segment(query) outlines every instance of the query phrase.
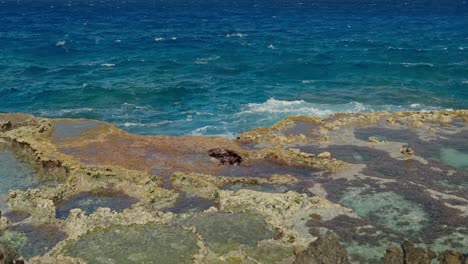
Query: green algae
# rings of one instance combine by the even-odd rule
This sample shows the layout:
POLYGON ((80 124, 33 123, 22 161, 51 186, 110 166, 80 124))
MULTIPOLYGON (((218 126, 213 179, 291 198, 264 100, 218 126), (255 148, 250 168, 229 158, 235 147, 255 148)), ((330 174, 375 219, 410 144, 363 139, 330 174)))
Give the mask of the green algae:
POLYGON ((43 255, 52 249, 55 245, 66 237, 65 233, 53 225, 39 225, 39 226, 27 224, 20 224, 12 227, 0 234, 0 242, 5 243, 17 249, 18 254, 26 258, 43 255))
POLYGON ((292 248, 268 243, 261 243, 260 245, 254 248, 245 248, 245 253, 250 257, 256 260, 261 263, 282 263, 287 262, 288 259, 293 260, 294 253, 292 248))
POLYGON ((364 193, 365 188, 352 187, 345 193, 340 201, 344 205, 353 209, 358 216, 369 219, 378 224, 395 231, 409 233, 418 231, 425 227, 430 216, 418 205, 393 192, 368 193, 364 193))
POLYGON ((275 233, 273 229, 265 223, 262 217, 253 214, 235 213, 208 213, 198 215, 186 221, 187 225, 195 226, 197 230, 213 252, 220 254, 225 254, 232 250, 238 249, 242 245, 250 247, 256 247, 259 241, 272 238, 275 233))
POLYGON ((198 252, 197 241, 195 235, 190 231, 175 227, 152 225, 136 225, 127 227, 119 226, 112 227, 104 230, 99 230, 86 234, 78 239, 68 242, 63 251, 64 255, 81 258, 89 263, 105 263, 122 264, 141 263, 175 264, 192 263, 193 256, 198 252))

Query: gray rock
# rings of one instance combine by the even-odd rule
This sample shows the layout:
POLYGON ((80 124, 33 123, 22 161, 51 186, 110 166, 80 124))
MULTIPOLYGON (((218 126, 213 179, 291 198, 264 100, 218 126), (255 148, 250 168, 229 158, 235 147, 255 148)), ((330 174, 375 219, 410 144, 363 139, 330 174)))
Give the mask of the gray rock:
POLYGON ((7 245, 0 243, 0 264, 14 264, 17 257, 17 253, 15 249, 7 245))
POLYGON ((339 242, 336 236, 331 233, 329 233, 324 236, 319 238, 315 241, 309 244, 308 248, 297 255, 294 264, 349 264, 348 256, 346 250, 339 242))

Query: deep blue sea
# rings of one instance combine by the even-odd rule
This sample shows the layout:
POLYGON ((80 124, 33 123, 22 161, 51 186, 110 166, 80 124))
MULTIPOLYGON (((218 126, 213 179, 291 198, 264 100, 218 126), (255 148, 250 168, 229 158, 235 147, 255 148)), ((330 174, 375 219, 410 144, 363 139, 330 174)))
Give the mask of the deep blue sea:
POLYGON ((0 112, 25 112, 47 117, 84 117, 112 122, 131 132, 144 134, 197 135, 222 135, 230 137, 254 127, 270 125, 288 115, 311 115, 324 116, 338 111, 425 110, 468 108, 468 2, 464 0, 428 1, 401 0, 385 1, 333 0, 321 1, 299 0, 241 0, 167 0, 161 1, 97 0, 39 0, 17 1, 5 0, 0 2, 0 112))

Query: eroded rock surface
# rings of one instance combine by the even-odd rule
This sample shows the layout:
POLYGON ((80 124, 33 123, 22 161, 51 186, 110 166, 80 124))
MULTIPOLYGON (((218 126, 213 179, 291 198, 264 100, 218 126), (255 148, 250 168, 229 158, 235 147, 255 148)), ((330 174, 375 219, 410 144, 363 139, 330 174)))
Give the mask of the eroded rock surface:
POLYGON ((326 236, 320 237, 315 241, 311 243, 305 250, 299 253, 296 257, 294 264, 329 264, 333 263, 338 264, 349 264, 348 256, 346 250, 339 242, 336 236, 332 234, 327 234, 326 236))
POLYGON ((19 114, 0 115, 0 145, 25 159, 34 170, 33 179, 40 179, 40 184, 2 190, 0 196, 6 197, 4 207, 9 212, 0 215, 0 238, 19 248, 30 240, 18 229, 48 227, 58 231, 59 236, 42 251, 27 256, 28 263, 106 263, 123 261, 141 263, 154 253, 148 248, 136 246, 129 253, 114 251, 129 244, 140 245, 143 241, 131 240, 138 237, 152 241, 162 257, 174 256, 181 257, 180 263, 377 263, 383 258, 383 263, 429 263, 438 254, 440 263, 464 263, 468 249, 468 191, 466 157, 468 153, 468 110, 443 112, 419 112, 352 114, 336 114, 324 119, 313 117, 289 117, 269 128, 259 128, 243 133, 235 140, 218 137, 181 137, 132 135, 108 123, 83 119, 48 119, 19 114), (151 234, 150 225, 155 234, 168 228, 173 231, 159 237, 169 237, 174 233, 183 233, 188 242, 182 253, 151 234), (88 200, 88 194, 97 194, 104 189, 132 201, 121 207, 114 207, 112 198, 88 200), (405 243, 401 248, 387 248, 389 244, 396 244, 409 237, 414 238, 415 242, 427 245, 428 249, 405 243), (68 202, 72 204, 61 211, 60 206, 68 202), (106 256, 100 255, 95 249, 105 252, 106 256))

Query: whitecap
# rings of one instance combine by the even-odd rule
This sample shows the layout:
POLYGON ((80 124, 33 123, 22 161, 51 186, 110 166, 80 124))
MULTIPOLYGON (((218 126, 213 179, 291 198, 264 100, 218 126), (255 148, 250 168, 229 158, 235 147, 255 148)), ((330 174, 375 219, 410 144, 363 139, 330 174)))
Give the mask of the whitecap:
POLYGON ((57 47, 61 47, 65 46, 66 42, 67 41, 61 40, 63 41, 58 41, 56 44, 57 47))
POLYGON ((314 80, 302 80, 301 82, 304 84, 308 84, 313 83, 316 81, 314 80))
POLYGON ((162 37, 158 37, 153 39, 155 40, 153 41, 159 42, 164 40, 166 39, 162 37))
POLYGON ((114 41, 117 43, 121 43, 123 41, 119 39, 118 39, 114 41))
POLYGON ((278 49, 272 44, 271 44, 267 46, 267 48, 272 49, 278 49))
POLYGON ((171 37, 171 40, 177 40, 177 37, 171 37))
POLYGON ((224 128, 210 125, 208 125, 192 130, 189 134, 193 136, 218 136, 233 139, 236 137, 236 134, 231 132, 224 128))
POLYGON ((101 64, 101 66, 108 67, 113 67, 116 65, 114 64, 108 63, 105 63, 101 64))
POLYGON ((405 67, 416 67, 421 66, 434 67, 434 64, 428 63, 422 63, 424 62, 418 63, 410 63, 404 62, 400 64, 404 66, 405 67))
POLYGON ((414 103, 414 104, 404 106, 398 105, 368 105, 358 102, 351 102, 344 104, 318 104, 307 102, 303 100, 295 100, 289 101, 270 98, 266 102, 260 103, 250 103, 243 106, 240 112, 236 113, 234 116, 241 119, 250 118, 253 120, 258 120, 262 122, 277 121, 287 116, 316 116, 322 118, 338 112, 345 112, 349 113, 358 112, 365 112, 384 111, 393 112, 409 110, 414 111, 431 111, 440 110, 442 108, 426 106, 414 103))
POLYGON ((207 64, 211 61, 214 61, 220 59, 220 56, 215 56, 217 55, 213 56, 212 56, 204 58, 198 58, 195 60, 195 64, 199 64, 204 65, 202 64, 207 64))
POLYGON ((244 38, 248 36, 247 34, 239 33, 233 33, 231 34, 227 34, 226 37, 229 38, 233 37, 244 38))

